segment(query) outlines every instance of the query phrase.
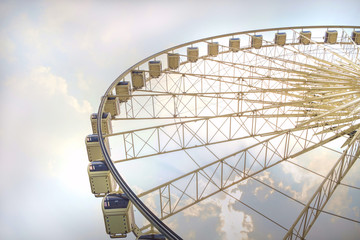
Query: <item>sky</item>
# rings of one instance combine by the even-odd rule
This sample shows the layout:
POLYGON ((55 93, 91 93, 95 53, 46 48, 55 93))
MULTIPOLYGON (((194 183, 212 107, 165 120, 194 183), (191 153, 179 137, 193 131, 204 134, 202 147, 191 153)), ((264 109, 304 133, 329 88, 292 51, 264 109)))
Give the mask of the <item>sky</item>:
MULTIPOLYGON (((201 38, 240 31, 278 27, 316 25, 359 25, 360 2, 356 0, 331 1, 288 1, 284 0, 266 1, 215 1, 211 0, 189 1, 144 1, 11 1, 1 0, 0 8, 0 109, 3 114, 0 123, 0 162, 3 170, 0 176, 0 239, 107 239, 100 207, 100 200, 92 197, 86 168, 88 163, 84 141, 85 136, 91 132, 90 114, 96 111, 102 95, 118 75, 140 60, 169 47, 201 38)), ((225 199, 230 205, 223 205, 216 200, 201 204, 195 210, 186 212, 176 220, 178 229, 185 231, 182 222, 192 217, 199 228, 206 227, 197 215, 196 211, 210 220, 210 226, 217 226, 219 239, 241 239, 262 238, 272 236, 251 235, 258 220, 249 210, 238 211, 243 231, 240 235, 234 232, 234 222, 226 218, 228 212, 241 208, 233 199, 225 199)), ((293 178, 294 182, 313 182, 288 166, 280 169, 293 178)), ((196 234, 197 239, 208 237, 205 232, 196 234)), ((260 185, 257 194, 267 194, 260 185)), ((262 177, 271 183, 270 173, 262 177)), ((248 185, 256 187, 256 183, 250 181, 248 185)), ((337 201, 328 204, 342 206, 337 201)), ((349 236, 357 231, 355 226, 349 236)), ((197 233, 189 232, 187 238, 197 233)), ((233 194, 241 194, 236 188, 233 194)), ((354 197, 352 204, 360 199, 354 197)))

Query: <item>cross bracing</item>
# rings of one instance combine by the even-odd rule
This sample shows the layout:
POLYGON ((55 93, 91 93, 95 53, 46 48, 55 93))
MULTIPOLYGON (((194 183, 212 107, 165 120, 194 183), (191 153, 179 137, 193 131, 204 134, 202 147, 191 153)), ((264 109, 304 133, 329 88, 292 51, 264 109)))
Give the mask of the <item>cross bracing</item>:
POLYGON ((309 151, 326 143, 338 137, 337 135, 331 137, 315 143, 309 140, 307 143, 301 141, 301 134, 297 135, 289 133, 284 134, 280 134, 259 142, 241 150, 219 159, 209 164, 145 192, 140 194, 139 197, 143 197, 158 190, 167 200, 160 203, 161 209, 161 218, 165 218, 174 214, 182 210, 182 208, 188 207, 223 190, 228 188, 275 165, 309 151), (180 188, 176 183, 187 179, 189 184, 182 184, 180 188), (205 178, 206 182, 202 184, 198 180, 201 176, 205 178), (175 192, 171 192, 171 187, 175 188, 175 192), (171 204, 173 198, 176 202, 171 204), (190 189, 190 184, 194 185, 190 189), (181 195, 176 196, 177 192, 181 195), (241 171, 241 175, 238 174, 241 171))
POLYGON ((323 36, 325 29, 308 27, 312 32, 308 45, 299 43, 304 28, 275 29, 259 31, 267 34, 271 32, 275 33, 282 30, 287 33, 286 44, 282 45, 277 44, 274 39, 263 39, 260 49, 253 48, 250 41, 255 32, 247 32, 200 40, 167 50, 142 61, 121 75, 107 91, 108 96, 125 97, 115 93, 114 87, 117 82, 127 81, 131 82, 131 70, 142 70, 144 74, 144 87, 131 91, 129 99, 120 105, 120 113, 112 121, 115 132, 104 136, 112 140, 112 149, 123 148, 120 154, 112 154, 112 162, 121 166, 121 163, 141 159, 150 161, 154 157, 165 159, 172 154, 181 153, 194 163, 194 169, 139 194, 140 199, 156 195, 158 209, 155 213, 162 221, 198 203, 239 183, 283 162, 319 148, 333 151, 325 145, 334 141, 341 141, 344 152, 335 166, 315 193, 313 199, 316 205, 309 201, 292 227, 286 228, 289 238, 304 238, 336 188, 358 157, 357 148, 360 124, 359 119, 360 72, 359 61, 359 46, 352 36, 352 31, 357 28, 334 27, 338 33, 337 41, 332 44, 327 43, 323 36), (214 40, 220 42, 218 55, 200 54, 196 62, 188 61, 185 47, 192 46, 205 47, 214 40), (147 60, 162 60, 161 74, 157 77, 152 77, 147 60), (171 68, 166 61, 167 52, 179 52, 180 62, 178 68, 171 68), (240 37, 240 51, 232 51, 226 43, 230 36, 240 37), (205 152, 213 156, 212 161, 205 164, 191 151, 195 149, 205 152), (237 143, 239 148, 229 149, 228 155, 218 156, 214 148, 221 148, 230 143, 237 143), (127 128, 123 127, 129 122, 133 123, 127 128))
POLYGON ((354 163, 358 159, 360 155, 359 140, 355 138, 353 139, 356 141, 352 141, 348 146, 334 166, 319 187, 305 207, 289 230, 283 239, 304 239, 307 234, 308 233, 328 201, 341 181, 354 163))
MULTIPOLYGON (((181 151, 192 148, 196 148, 225 142, 264 136, 274 135, 288 131, 294 132, 299 131, 311 131, 313 135, 320 139, 327 134, 335 133, 341 129, 346 128, 342 135, 345 135, 356 129, 352 125, 342 123, 349 121, 352 122, 356 119, 348 119, 328 121, 331 125, 324 123, 318 123, 306 126, 300 126, 296 127, 286 120, 279 118, 274 114, 275 121, 272 116, 264 115, 255 115, 243 117, 230 117, 212 118, 201 120, 193 120, 140 129, 112 134, 120 137, 126 150, 126 154, 123 159, 112 159, 116 162, 132 160, 139 158, 149 157, 158 154, 165 154, 170 152, 181 151), (267 121, 263 120, 267 116, 267 121), (328 131, 331 127, 331 132, 328 131)), ((285 116, 283 118, 293 117, 295 115, 285 116)), ((297 116, 306 116, 300 114, 297 116)))

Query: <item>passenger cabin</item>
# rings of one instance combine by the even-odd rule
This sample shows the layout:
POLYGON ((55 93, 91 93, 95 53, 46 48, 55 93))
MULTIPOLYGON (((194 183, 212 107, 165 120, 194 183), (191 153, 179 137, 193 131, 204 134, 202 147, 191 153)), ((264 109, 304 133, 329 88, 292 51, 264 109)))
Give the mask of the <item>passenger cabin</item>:
POLYGON ((138 70, 133 70, 131 73, 132 85, 134 89, 139 89, 145 86, 145 76, 144 71, 138 70))
POLYGON ((199 55, 199 51, 198 47, 188 47, 187 50, 187 60, 190 62, 196 62, 198 59, 199 55))
POLYGON ((355 29, 352 33, 352 39, 358 46, 360 43, 360 31, 355 31, 355 29))
POLYGON ((325 43, 334 44, 337 42, 337 36, 338 34, 336 30, 327 30, 325 34, 325 39, 324 41, 325 43))
POLYGON ((154 78, 158 78, 161 75, 162 67, 161 61, 149 61, 149 73, 150 77, 154 78))
POLYGON ((119 98, 114 96, 109 96, 106 101, 105 104, 104 108, 104 112, 108 112, 110 113, 112 118, 120 114, 120 109, 119 98))
POLYGON ((179 67, 180 63, 180 57, 178 53, 168 53, 167 57, 168 63, 168 67, 173 70, 177 69, 179 67))
POLYGON ((230 38, 229 41, 229 47, 230 51, 234 52, 238 52, 240 49, 240 38, 230 38))
POLYGON ((280 46, 284 46, 286 43, 286 33, 284 32, 279 32, 275 34, 275 44, 279 45, 280 46))
MULTIPOLYGON (((111 114, 107 112, 105 112, 102 114, 101 123, 102 133, 105 134, 110 134, 113 132, 112 129, 111 118, 111 114)), ((92 129, 93 133, 95 134, 99 133, 97 131, 97 119, 98 115, 97 113, 93 113, 90 117, 92 129)))
POLYGON ((212 43, 208 43, 208 55, 211 56, 216 57, 218 55, 219 51, 219 43, 217 42, 210 42, 212 43))
POLYGON ((145 234, 147 235, 143 235, 137 238, 139 240, 166 240, 165 236, 161 234, 145 234))
POLYGON ((263 36, 261 35, 253 35, 251 39, 251 46, 256 49, 260 49, 262 46, 262 42, 263 36))
POLYGON ((91 189, 91 192, 97 197, 103 197, 108 193, 112 192, 116 190, 116 183, 111 174, 109 169, 105 163, 104 161, 94 161, 89 163, 88 168, 88 172, 91 189))
MULTIPOLYGON (((90 134, 92 135, 88 135, 85 140, 88 156, 89 161, 91 162, 96 161, 100 161, 104 160, 104 157, 102 153, 99 140, 99 136, 96 134, 90 134)), ((110 150, 109 143, 107 138, 104 138, 104 143, 108 153, 110 154, 110 150)))
POLYGON ((310 43, 311 37, 311 31, 301 31, 300 36, 300 40, 299 40, 301 44, 308 45, 310 43))
POLYGON ((130 98, 131 88, 130 90, 130 85, 128 81, 122 81, 118 83, 115 88, 116 94, 116 95, 120 95, 118 97, 120 102, 125 102, 130 98))
POLYGON ((134 224, 134 216, 132 204, 128 198, 125 194, 111 193, 106 195, 103 199, 102 203, 102 207, 106 232, 112 237, 126 237, 126 234, 132 231, 134 224))

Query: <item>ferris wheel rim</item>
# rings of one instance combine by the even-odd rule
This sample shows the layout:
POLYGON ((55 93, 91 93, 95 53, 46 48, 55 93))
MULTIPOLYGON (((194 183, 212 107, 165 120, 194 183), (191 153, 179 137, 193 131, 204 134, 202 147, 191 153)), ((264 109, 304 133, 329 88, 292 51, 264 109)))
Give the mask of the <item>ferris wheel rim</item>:
MULTIPOLYGON (((104 110, 104 106, 108 95, 114 88, 116 84, 120 81, 128 74, 133 70, 150 60, 155 58, 160 55, 187 46, 200 42, 234 35, 245 34, 270 31, 282 30, 305 29, 328 28, 337 28, 356 29, 360 28, 360 26, 350 26, 328 25, 323 26, 304 26, 292 27, 272 28, 238 32, 228 34, 224 34, 200 39, 175 46, 162 51, 145 58, 132 66, 125 71, 118 77, 114 81, 109 87, 102 98, 98 109, 97 122, 97 129, 100 137, 102 136, 101 121, 101 117, 104 110)), ((101 149, 104 155, 105 161, 115 179, 121 187, 124 192, 139 210, 160 232, 170 239, 181 239, 181 237, 179 236, 168 227, 150 211, 147 207, 136 195, 127 184, 118 172, 115 166, 108 153, 104 143, 103 138, 99 138, 101 149)))
POLYGON ((120 81, 122 79, 134 69, 148 61, 160 55, 179 48, 200 42, 234 35, 246 34, 259 32, 263 32, 279 30, 303 29, 308 29, 331 28, 337 28, 356 29, 360 29, 360 24, 359 26, 353 25, 317 25, 313 26, 309 25, 307 26, 282 27, 280 28, 270 28, 251 30, 236 32, 225 34, 215 35, 215 36, 203 38, 196 40, 188 42, 171 47, 157 53, 150 55, 150 56, 143 59, 130 67, 117 77, 107 90, 104 95, 105 96, 115 87, 116 83, 120 81))

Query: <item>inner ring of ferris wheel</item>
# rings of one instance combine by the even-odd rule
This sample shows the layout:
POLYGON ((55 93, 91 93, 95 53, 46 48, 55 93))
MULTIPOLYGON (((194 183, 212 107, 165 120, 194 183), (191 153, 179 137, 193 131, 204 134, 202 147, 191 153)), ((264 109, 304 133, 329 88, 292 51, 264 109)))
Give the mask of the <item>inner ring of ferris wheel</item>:
MULTIPOLYGON (((359 137, 360 67, 359 53, 360 35, 359 27, 331 26, 270 29, 228 34, 187 43, 161 52, 143 60, 129 69, 114 81, 102 99, 98 114, 93 116, 93 131, 102 135, 99 141, 104 159, 121 189, 114 187, 113 192, 127 192, 127 187, 118 182, 117 175, 125 176, 129 185, 136 186, 135 195, 142 203, 151 201, 150 211, 161 221, 157 222, 150 218, 143 223, 136 222, 129 228, 139 237, 153 226, 169 239, 178 238, 162 231, 160 225, 170 217, 220 192, 228 194, 227 190, 248 179, 252 179, 267 170, 283 162, 288 162, 315 149, 322 149, 336 154, 337 160, 312 197, 304 205, 303 209, 293 224, 285 229, 285 239, 300 238, 305 236, 342 179, 359 156, 359 137), (157 184, 144 175, 135 177, 146 180, 141 188, 134 177, 126 176, 126 172, 134 172, 135 168, 149 174, 160 177, 157 184), (167 175, 166 169, 171 169, 174 173, 167 175), (116 169, 111 166, 116 164, 116 169)), ((143 213, 130 194, 129 199, 139 211, 143 213)))

